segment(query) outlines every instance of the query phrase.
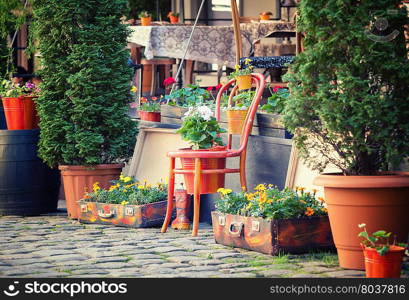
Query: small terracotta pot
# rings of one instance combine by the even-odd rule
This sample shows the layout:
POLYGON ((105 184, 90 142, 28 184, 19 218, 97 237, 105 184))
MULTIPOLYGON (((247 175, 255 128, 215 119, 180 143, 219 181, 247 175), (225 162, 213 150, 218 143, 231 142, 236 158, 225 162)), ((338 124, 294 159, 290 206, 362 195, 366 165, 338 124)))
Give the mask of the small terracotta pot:
POLYGON ((270 15, 261 15, 260 13, 259 18, 260 16, 260 20, 270 20, 270 15))
POLYGON ((159 112, 154 112, 140 111, 140 110, 138 111, 140 119, 144 121, 157 122, 161 122, 161 113, 159 112))
POLYGON ((153 18, 149 17, 142 17, 140 18, 141 24, 141 26, 150 26, 151 24, 151 19, 153 18))
POLYGON ((251 75, 241 75, 236 77, 236 84, 239 86, 239 90, 243 90, 250 89, 252 86, 252 82, 251 75))
MULTIPOLYGON (((216 193, 219 188, 224 187, 225 183, 225 174, 202 174, 201 179, 201 187, 200 194, 207 194, 216 193)), ((226 166, 226 158, 203 158, 201 160, 202 170, 215 169, 224 169, 226 166)), ((194 174, 184 174, 185 185, 188 194, 194 194, 194 174)), ((195 158, 181 158, 182 168, 185 170, 194 170, 195 162, 195 158)), ((219 146, 209 149, 202 149, 197 151, 205 151, 224 150, 227 148, 219 146)), ((185 150, 192 151, 190 148, 180 149, 181 151, 185 150)))
POLYGON ((174 16, 170 15, 169 17, 171 25, 172 24, 178 24, 179 22, 179 17, 174 16))
POLYGON ((107 188, 111 185, 111 181, 119 179, 123 166, 123 164, 100 164, 102 165, 88 166, 82 166, 60 165, 59 167, 63 181, 66 201, 66 205, 69 218, 78 219, 80 214, 78 201, 83 198, 85 193, 93 191, 93 185, 95 182, 99 182, 100 189, 107 188))
POLYGON ((392 245, 389 250, 386 254, 382 256, 373 248, 362 246, 365 259, 366 278, 400 278, 403 257, 405 252, 405 248, 397 246, 392 245))
POLYGON ((326 174, 318 176, 314 181, 314 185, 324 186, 325 201, 327 205, 331 228, 335 244, 337 248, 340 266, 347 269, 354 269, 363 270, 365 267, 363 253, 360 244, 359 231, 358 224, 365 223, 368 232, 374 232, 380 228, 397 235, 397 240, 402 241, 407 241, 409 230, 409 220, 408 216, 409 210, 409 174, 402 173, 375 176, 344 176, 341 174, 326 174))
POLYGON ((228 133, 231 134, 241 134, 244 126, 246 117, 248 112, 248 108, 247 110, 227 110, 226 112, 228 124, 228 133))

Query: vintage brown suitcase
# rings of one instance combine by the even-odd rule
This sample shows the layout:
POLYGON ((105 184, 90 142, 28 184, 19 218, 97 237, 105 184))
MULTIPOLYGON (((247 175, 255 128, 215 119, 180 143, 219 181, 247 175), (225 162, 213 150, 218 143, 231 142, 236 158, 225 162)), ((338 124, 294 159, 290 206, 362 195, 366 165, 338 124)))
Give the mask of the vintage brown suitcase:
POLYGON ((161 226, 164 220, 166 213, 167 201, 163 201, 144 205, 126 205, 91 202, 81 200, 79 201, 80 207, 80 214, 79 221, 82 223, 87 223, 108 224, 127 227, 138 228, 154 227, 161 226))
POLYGON ((218 212, 212 212, 213 229, 216 243, 224 245, 247 249, 271 255, 276 255, 280 253, 290 253, 295 254, 304 253, 315 250, 326 251, 335 249, 333 241, 328 217, 316 217, 297 219, 287 219, 267 221, 266 219, 251 217, 245 217, 237 215, 226 214, 218 212))

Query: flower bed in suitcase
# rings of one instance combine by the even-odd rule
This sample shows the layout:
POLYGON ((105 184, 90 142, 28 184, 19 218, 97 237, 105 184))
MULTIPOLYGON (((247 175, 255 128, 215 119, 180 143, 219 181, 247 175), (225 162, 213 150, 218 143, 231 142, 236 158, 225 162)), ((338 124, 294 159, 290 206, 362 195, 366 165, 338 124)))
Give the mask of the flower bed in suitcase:
POLYGON ((252 250, 263 253, 273 255, 280 253, 304 253, 315 250, 333 250, 334 246, 326 208, 323 199, 316 196, 316 190, 311 193, 305 192, 303 188, 299 188, 295 191, 290 189, 279 190, 271 185, 259 184, 253 193, 241 192, 234 192, 229 189, 218 189, 221 196, 216 202, 217 211, 212 213, 213 229, 216 243, 252 250))
POLYGON ((109 189, 101 189, 96 181, 93 186, 93 191, 85 195, 84 199, 80 200, 80 222, 85 223, 110 224, 120 226, 139 228, 160 226, 163 223, 166 212, 167 202, 167 185, 161 182, 155 185, 148 184, 146 181, 142 183, 136 182, 130 177, 125 177, 121 175, 120 179, 113 182, 109 189))

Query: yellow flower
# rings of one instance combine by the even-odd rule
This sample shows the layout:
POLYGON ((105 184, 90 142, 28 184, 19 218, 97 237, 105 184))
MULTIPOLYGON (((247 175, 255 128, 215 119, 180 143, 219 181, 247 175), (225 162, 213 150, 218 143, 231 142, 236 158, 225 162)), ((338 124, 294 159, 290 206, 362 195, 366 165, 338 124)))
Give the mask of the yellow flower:
POLYGON ((267 201, 267 196, 265 192, 261 193, 260 192, 259 201, 261 204, 268 202, 267 201))
POLYGON ((126 182, 132 181, 132 178, 130 177, 124 177, 123 180, 123 182, 128 183, 126 182))
POLYGON ((99 182, 95 182, 93 185, 93 191, 96 192, 100 191, 101 188, 99 186, 99 182))
POLYGON ((216 191, 219 193, 223 196, 225 196, 233 192, 232 191, 231 189, 230 189, 220 188, 216 191))
POLYGON ((256 186, 255 189, 257 191, 262 191, 266 190, 266 186, 264 184, 260 184, 256 186))
POLYGON ((136 93, 138 89, 136 86, 132 86, 131 91, 131 92, 136 93))
POLYGON ((241 187, 242 191, 246 191, 248 189, 244 186, 241 187))
POLYGON ((306 204, 307 203, 303 200, 299 200, 300 203, 306 204))
POLYGON ((124 205, 126 205, 130 202, 127 201, 123 201, 119 204, 124 205))
POLYGON ((319 197, 317 198, 319 202, 325 203, 325 201, 323 197, 319 197))
POLYGON ((239 71, 240 69, 240 65, 235 65, 234 67, 236 71, 239 71))
POLYGON ((117 185, 112 185, 111 187, 110 185, 109 191, 112 191, 116 189, 117 187, 117 185))
POLYGON ((316 189, 314 189, 312 190, 313 194, 315 194, 319 191, 316 189))
POLYGON ((325 212, 323 213, 328 213, 328 209, 324 207, 320 209, 322 210, 321 211, 325 212))
POLYGON ((248 201, 250 201, 254 199, 254 194, 248 193, 246 193, 245 196, 246 197, 248 201))
POLYGON ((138 188, 140 190, 141 190, 145 189, 145 186, 143 185, 138 185, 137 189, 138 188))
POLYGON ((148 189, 150 189, 152 187, 151 184, 147 184, 146 187, 148 189))
POLYGON ((130 185, 126 185, 125 188, 130 188, 135 184, 128 184, 130 185))
POLYGON ((307 207, 306 212, 305 210, 305 215, 310 216, 314 214, 314 210, 310 207, 307 207))
POLYGON ((247 58, 244 60, 245 65, 249 65, 252 61, 251 59, 247 58))
POLYGON ((268 199, 267 202, 267 204, 269 204, 273 203, 273 199, 268 199))
POLYGON ((251 201, 246 207, 246 210, 252 209, 251 208, 253 204, 251 201))
POLYGON ((272 184, 268 184, 268 188, 270 188, 270 189, 274 187, 274 185, 272 184))

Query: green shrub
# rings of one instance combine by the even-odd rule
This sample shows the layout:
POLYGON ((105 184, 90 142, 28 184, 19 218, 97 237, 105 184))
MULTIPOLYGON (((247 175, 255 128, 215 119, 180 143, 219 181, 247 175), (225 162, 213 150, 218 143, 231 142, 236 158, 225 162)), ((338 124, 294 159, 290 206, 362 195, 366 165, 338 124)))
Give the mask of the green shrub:
POLYGON ((120 23, 120 18, 127 9, 127 0, 62 0, 58 1, 48 0, 34 0, 34 20, 35 34, 39 42, 38 49, 42 56, 41 62, 43 67, 41 73, 43 79, 42 94, 38 101, 41 133, 39 154, 42 159, 52 167, 58 164, 77 165, 86 165, 121 162, 129 158, 132 153, 137 132, 136 125, 126 114, 129 95, 131 71, 127 64, 129 53, 125 50, 128 34, 127 26, 120 23))
POLYGON ((295 135, 294 139, 301 155, 313 169, 323 171, 326 166, 331 164, 341 169, 344 174, 353 175, 371 175, 397 166, 409 152, 409 63, 403 29, 408 22, 406 9, 396 9, 400 1, 394 0, 364 1, 346 0, 302 0, 299 7, 298 30, 306 33, 304 44, 306 51, 297 56, 284 79, 289 82, 290 94, 284 109, 284 126, 295 135), (368 32, 383 20, 388 20, 387 30, 368 32), (387 35, 395 31, 399 34, 390 40, 387 35))

